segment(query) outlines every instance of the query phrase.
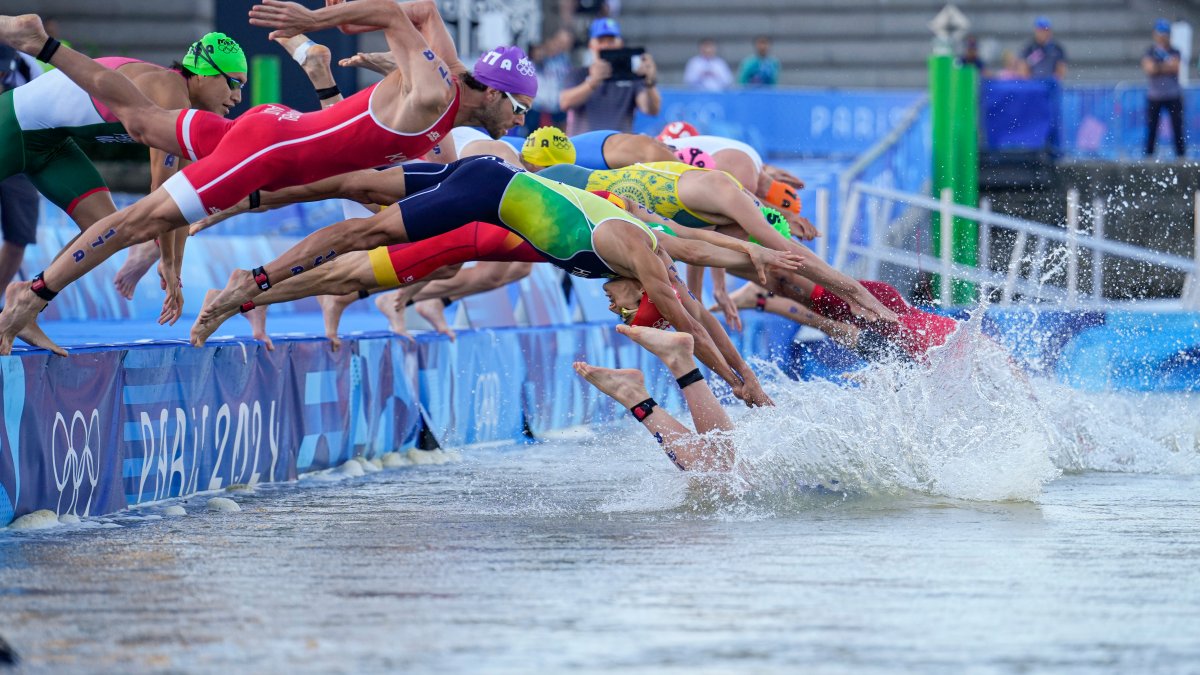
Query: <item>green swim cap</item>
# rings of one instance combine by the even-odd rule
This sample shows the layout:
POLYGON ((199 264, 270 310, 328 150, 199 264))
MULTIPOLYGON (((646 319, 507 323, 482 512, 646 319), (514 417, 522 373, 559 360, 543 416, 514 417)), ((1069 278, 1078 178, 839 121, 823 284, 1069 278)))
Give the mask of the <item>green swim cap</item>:
POLYGON ((244 52, 237 42, 222 32, 210 32, 191 45, 182 61, 183 66, 196 74, 210 76, 225 73, 248 73, 247 61, 244 52))
MULTIPOLYGON (((780 234, 786 239, 790 240, 792 237, 790 226, 786 220, 778 210, 768 206, 762 206, 761 211, 768 223, 780 234)), ((749 236, 749 242, 756 244, 762 244, 755 237, 749 236)))

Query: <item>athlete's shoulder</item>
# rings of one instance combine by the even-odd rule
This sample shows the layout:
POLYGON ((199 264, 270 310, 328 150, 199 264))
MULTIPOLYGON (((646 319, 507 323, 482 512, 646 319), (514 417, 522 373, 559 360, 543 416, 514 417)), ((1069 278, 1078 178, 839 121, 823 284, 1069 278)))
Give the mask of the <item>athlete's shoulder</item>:
POLYGON ((155 66, 151 66, 148 70, 126 74, 133 84, 149 98, 161 107, 187 108, 191 106, 191 99, 187 92, 187 80, 178 72, 155 66))

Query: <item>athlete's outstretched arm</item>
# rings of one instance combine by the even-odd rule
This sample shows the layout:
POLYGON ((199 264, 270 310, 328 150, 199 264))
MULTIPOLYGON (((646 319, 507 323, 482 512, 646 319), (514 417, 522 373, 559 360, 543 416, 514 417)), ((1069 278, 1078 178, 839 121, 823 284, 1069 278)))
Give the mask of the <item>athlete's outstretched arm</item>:
POLYGON ((252 206, 253 195, 243 199, 233 206, 192 225, 189 232, 193 235, 237 215, 251 211, 267 211, 294 203, 318 201, 335 198, 342 198, 369 205, 376 204, 382 205, 394 203, 406 196, 403 167, 394 167, 383 171, 371 169, 343 174, 307 184, 274 191, 259 191, 258 205, 252 206))
MULTIPOLYGON (((166 110, 156 105, 128 78, 115 70, 107 68, 64 44, 60 44, 48 63, 56 67, 82 89, 108 107, 122 123, 129 134, 136 142, 183 157, 175 131, 175 124, 179 110, 166 110)), ((4 21, 0 23, 0 41, 36 57, 49 38, 39 18, 32 15, 16 17, 3 17, 4 21)))

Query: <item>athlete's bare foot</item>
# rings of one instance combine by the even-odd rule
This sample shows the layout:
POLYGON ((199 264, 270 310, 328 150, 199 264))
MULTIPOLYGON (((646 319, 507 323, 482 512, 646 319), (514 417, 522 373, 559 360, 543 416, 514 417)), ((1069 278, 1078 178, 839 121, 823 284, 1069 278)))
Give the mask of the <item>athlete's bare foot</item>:
POLYGON ((400 336, 409 340, 414 339, 407 333, 404 303, 398 303, 394 300, 394 296, 402 291, 376 295, 374 300, 375 304, 388 320, 390 330, 400 336))
POLYGON ((660 358, 672 373, 678 371, 682 374, 690 371, 695 367, 693 357, 693 339, 691 335, 681 332, 666 331, 644 326, 629 326, 621 324, 615 329, 660 358))
POLYGON ((257 295, 258 287, 250 271, 237 269, 232 272, 225 288, 220 291, 214 296, 208 296, 197 318, 197 323, 203 322, 208 323, 214 320, 221 322, 236 313, 242 305, 251 300, 257 295))
POLYGON ((335 352, 339 350, 342 344, 339 334, 340 319, 345 309, 359 298, 356 292, 343 295, 319 295, 317 299, 322 311, 325 335, 331 342, 331 349, 335 352))
POLYGON ((60 356, 68 356, 67 350, 53 342, 44 332, 37 323, 36 319, 18 332, 17 337, 28 344, 35 347, 48 350, 60 356))
POLYGON ((275 39, 302 68, 315 86, 332 86, 332 79, 330 67, 331 61, 331 52, 328 47, 314 42, 306 35, 300 34, 292 37, 275 39), (308 45, 298 57, 297 51, 304 47, 308 45))
POLYGON ((0 41, 28 54, 37 55, 45 44, 49 36, 45 31, 41 19, 35 13, 16 16, 0 16, 0 41))
POLYGON ((263 342, 268 351, 273 351, 274 347, 273 342, 266 330, 266 306, 257 306, 247 312, 241 313, 250 325, 252 330, 252 337, 256 340, 263 342))
POLYGON ((120 295, 128 300, 132 300, 138 282, 159 259, 160 255, 160 249, 155 241, 151 240, 131 247, 125 261, 114 277, 114 285, 120 295))
MULTIPOLYGON (((190 333, 190 341, 193 346, 202 347, 210 336, 229 318, 238 311, 238 309, 222 314, 213 314, 211 319, 204 319, 204 312, 202 307, 201 315, 196 318, 190 333)), ((207 308, 211 306, 219 292, 215 289, 207 291, 203 307, 207 308)))
POLYGON ((456 338, 456 333, 448 324, 445 317, 445 306, 440 299, 430 299, 414 303, 413 308, 417 314, 426 320, 438 333, 446 335, 453 342, 456 338))
POLYGON ((343 67, 355 67, 362 68, 386 75, 396 69, 396 64, 394 58, 390 52, 368 53, 359 52, 352 57, 341 59, 338 64, 343 67))
POLYGON ((37 314, 48 304, 31 291, 31 282, 13 282, 6 288, 4 312, 0 312, 0 355, 11 355, 14 338, 26 336, 43 343, 34 346, 50 348, 47 344, 54 345, 44 334, 38 335, 41 329, 35 329, 37 314))
POLYGON ((650 397, 644 385, 644 375, 637 369, 613 369, 595 366, 582 362, 575 362, 573 366, 575 371, 586 380, 602 392, 609 396, 626 408, 630 408, 644 401, 650 397))

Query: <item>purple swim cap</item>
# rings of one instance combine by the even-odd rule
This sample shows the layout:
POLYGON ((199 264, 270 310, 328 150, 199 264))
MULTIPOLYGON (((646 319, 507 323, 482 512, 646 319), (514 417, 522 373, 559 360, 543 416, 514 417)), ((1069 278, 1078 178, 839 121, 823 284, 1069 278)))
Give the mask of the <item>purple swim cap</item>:
POLYGON ((480 82, 499 91, 536 97, 538 85, 535 68, 522 49, 516 46, 502 46, 486 52, 475 63, 473 75, 480 82))

